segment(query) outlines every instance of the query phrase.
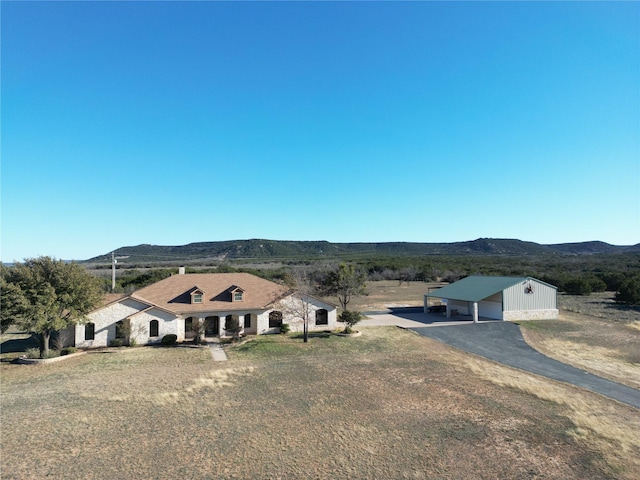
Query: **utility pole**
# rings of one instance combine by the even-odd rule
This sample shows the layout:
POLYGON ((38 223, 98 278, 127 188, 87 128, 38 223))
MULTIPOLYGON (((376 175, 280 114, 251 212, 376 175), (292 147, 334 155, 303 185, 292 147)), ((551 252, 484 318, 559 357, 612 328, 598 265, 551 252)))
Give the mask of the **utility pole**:
POLYGON ((116 284, 116 267, 117 261, 115 257, 115 252, 112 252, 112 294, 115 290, 116 284))
POLYGON ((116 257, 115 254, 115 250, 112 254, 112 293, 116 292, 115 291, 116 285, 116 266, 118 262, 116 261, 119 259, 126 259, 130 257, 128 256, 122 256, 116 257))

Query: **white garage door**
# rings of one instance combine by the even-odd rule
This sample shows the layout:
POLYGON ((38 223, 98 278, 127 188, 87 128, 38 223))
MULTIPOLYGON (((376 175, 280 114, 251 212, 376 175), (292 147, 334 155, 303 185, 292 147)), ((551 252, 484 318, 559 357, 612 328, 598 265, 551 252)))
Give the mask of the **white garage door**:
POLYGON ((502 313, 502 306, 501 302, 480 301, 478 306, 479 310, 479 317, 501 320, 503 318, 502 313))

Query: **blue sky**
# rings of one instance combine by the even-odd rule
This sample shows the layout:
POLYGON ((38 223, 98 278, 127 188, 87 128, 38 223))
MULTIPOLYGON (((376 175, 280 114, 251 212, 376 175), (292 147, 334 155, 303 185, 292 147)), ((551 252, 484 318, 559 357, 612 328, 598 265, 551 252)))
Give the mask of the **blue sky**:
POLYGON ((515 238, 542 243, 600 240, 619 245, 640 243, 640 6, 639 2, 495 3, 473 2, 68 2, 1 2, 2 51, 2 156, 1 257, 4 262, 42 255, 81 260, 121 247, 140 244, 179 245, 193 242, 255 238, 287 240, 454 242, 484 237, 515 238))

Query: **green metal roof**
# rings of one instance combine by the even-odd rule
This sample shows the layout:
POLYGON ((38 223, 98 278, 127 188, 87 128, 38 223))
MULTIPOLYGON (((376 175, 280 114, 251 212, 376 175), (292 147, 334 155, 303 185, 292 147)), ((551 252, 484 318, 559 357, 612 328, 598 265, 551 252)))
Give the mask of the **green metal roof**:
POLYGON ((424 296, 465 301, 477 302, 484 299, 518 283, 530 280, 536 280, 529 277, 480 276, 470 276, 428 293, 424 296))

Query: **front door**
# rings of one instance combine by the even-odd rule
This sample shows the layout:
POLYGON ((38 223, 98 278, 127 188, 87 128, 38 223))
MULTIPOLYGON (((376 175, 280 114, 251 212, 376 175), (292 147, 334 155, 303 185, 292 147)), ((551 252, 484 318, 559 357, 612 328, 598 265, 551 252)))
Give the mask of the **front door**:
POLYGON ((205 318, 205 336, 209 337, 218 336, 219 332, 219 323, 220 321, 219 316, 210 316, 205 318))

